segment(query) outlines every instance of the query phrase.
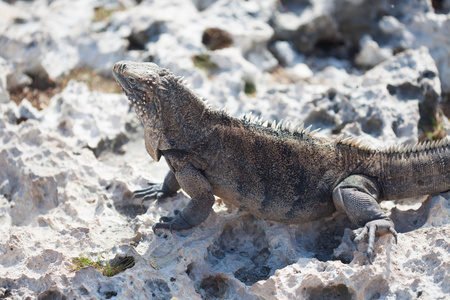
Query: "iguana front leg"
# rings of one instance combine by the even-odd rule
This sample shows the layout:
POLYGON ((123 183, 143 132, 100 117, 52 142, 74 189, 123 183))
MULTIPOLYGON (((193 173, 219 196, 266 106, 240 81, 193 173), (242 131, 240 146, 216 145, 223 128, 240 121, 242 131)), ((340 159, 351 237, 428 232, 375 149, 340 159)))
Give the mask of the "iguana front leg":
POLYGON ((180 186, 173 172, 169 171, 166 176, 163 183, 155 183, 149 182, 150 188, 134 191, 133 199, 137 199, 142 198, 142 202, 149 200, 157 199, 157 202, 169 197, 175 196, 180 189, 180 186))
POLYGON ((203 174, 190 163, 184 163, 180 166, 172 161, 171 163, 178 183, 185 192, 191 197, 191 201, 184 207, 184 209, 173 217, 163 217, 160 219, 161 223, 156 223, 153 228, 154 232, 162 228, 173 230, 182 230, 191 228, 203 222, 209 215, 215 200, 212 192, 212 188, 209 182, 203 174))
POLYGON ((372 258, 375 236, 376 233, 380 234, 391 233, 397 242, 397 235, 392 220, 385 215, 378 204, 377 200, 380 194, 380 190, 378 185, 376 179, 362 175, 352 175, 343 180, 333 191, 333 200, 337 210, 346 213, 353 223, 362 227, 356 231, 356 236, 354 241, 357 243, 368 235, 368 244, 367 255, 370 262, 372 263, 372 258))

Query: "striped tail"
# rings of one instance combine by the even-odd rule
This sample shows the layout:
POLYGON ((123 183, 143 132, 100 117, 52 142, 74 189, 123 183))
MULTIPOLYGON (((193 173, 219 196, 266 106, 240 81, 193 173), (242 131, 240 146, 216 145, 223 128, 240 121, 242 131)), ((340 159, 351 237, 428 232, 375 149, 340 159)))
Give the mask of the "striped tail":
POLYGON ((422 143, 418 143, 414 145, 395 147, 397 146, 390 147, 380 153, 381 157, 381 171, 380 182, 383 192, 383 198, 388 199, 398 199, 438 193, 444 192, 450 190, 450 140, 446 139, 438 141, 422 143))

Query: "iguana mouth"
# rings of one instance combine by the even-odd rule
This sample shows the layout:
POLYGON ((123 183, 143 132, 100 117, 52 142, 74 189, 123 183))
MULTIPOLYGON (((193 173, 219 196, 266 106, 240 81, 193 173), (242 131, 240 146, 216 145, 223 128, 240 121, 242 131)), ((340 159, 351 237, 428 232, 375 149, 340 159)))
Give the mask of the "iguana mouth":
POLYGON ((127 96, 131 93, 131 90, 128 84, 119 73, 117 73, 114 67, 113 75, 115 79, 119 84, 123 91, 127 96))
POLYGON ((137 108, 141 103, 138 98, 135 94, 136 91, 132 89, 126 80, 119 74, 115 72, 113 73, 114 77, 121 87, 121 88, 126 95, 129 101, 137 108))
POLYGON ((114 77, 121 87, 123 91, 129 98, 132 93, 133 95, 133 89, 124 77, 126 72, 124 71, 125 66, 119 62, 114 65, 113 70, 113 75, 114 77))

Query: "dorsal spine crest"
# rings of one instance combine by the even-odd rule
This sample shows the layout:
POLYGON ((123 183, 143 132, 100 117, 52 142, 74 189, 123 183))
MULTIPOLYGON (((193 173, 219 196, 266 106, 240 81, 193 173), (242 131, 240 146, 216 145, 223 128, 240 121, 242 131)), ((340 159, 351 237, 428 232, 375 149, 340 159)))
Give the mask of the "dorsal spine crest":
MULTIPOLYGON (((278 122, 275 120, 271 122, 267 120, 264 121, 262 117, 256 116, 252 116, 251 112, 243 115, 242 120, 248 123, 254 124, 280 132, 287 131, 293 134, 299 134, 303 136, 312 138, 321 129, 319 128, 312 131, 311 132, 312 124, 305 129, 304 123, 298 123, 294 125, 289 121, 285 121, 281 120, 278 122)), ((419 152, 442 148, 450 144, 450 141, 446 138, 436 141, 431 141, 405 145, 404 144, 398 145, 392 145, 380 151, 381 153, 390 154, 416 153, 419 152)), ((377 151, 364 143, 362 139, 354 137, 350 137, 344 138, 344 134, 340 134, 334 141, 336 145, 345 145, 354 148, 370 151, 377 151)))
POLYGON ((448 146, 450 141, 445 137, 446 138, 440 139, 442 140, 432 141, 418 142, 412 145, 413 144, 406 145, 402 144, 397 146, 395 145, 390 146, 387 148, 381 151, 382 153, 389 154, 396 154, 413 153, 417 153, 432 150, 438 150, 441 148, 448 146))

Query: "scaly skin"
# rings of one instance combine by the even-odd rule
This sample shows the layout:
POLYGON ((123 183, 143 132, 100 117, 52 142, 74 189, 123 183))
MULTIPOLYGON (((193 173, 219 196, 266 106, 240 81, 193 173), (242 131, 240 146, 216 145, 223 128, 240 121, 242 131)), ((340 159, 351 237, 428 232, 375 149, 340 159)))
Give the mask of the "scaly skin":
POLYGON ((163 217, 154 227, 154 232, 159 229, 182 230, 191 228, 200 224, 209 216, 216 195, 259 217, 286 223, 302 223, 329 216, 336 210, 346 213, 353 222, 361 227, 356 233, 356 243, 368 236, 368 257, 371 262, 375 235, 389 233, 397 237, 393 223, 379 207, 378 202, 386 199, 390 200, 442 192, 450 190, 450 149, 446 139, 435 145, 420 144, 406 150, 399 148, 391 150, 380 151, 361 146, 359 141, 340 137, 335 140, 313 137, 314 133, 302 128, 293 129, 273 122, 270 126, 254 120, 233 118, 225 113, 209 109, 200 98, 167 70, 151 63, 117 62, 113 69, 114 76, 134 106, 138 117, 144 125, 146 150, 157 162, 163 154, 171 170, 162 184, 152 184, 146 189, 135 192, 135 197, 145 200, 156 199, 160 201, 176 194, 181 188, 192 198, 184 209, 173 217, 163 217))

